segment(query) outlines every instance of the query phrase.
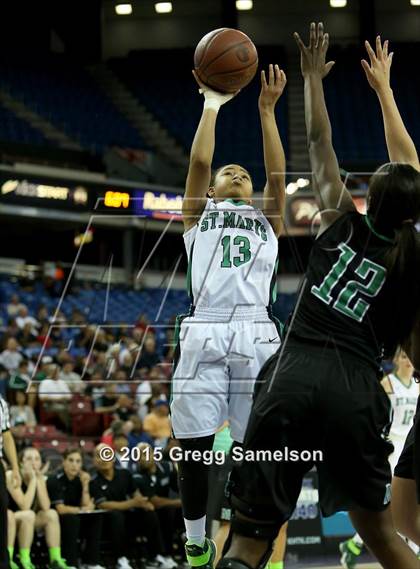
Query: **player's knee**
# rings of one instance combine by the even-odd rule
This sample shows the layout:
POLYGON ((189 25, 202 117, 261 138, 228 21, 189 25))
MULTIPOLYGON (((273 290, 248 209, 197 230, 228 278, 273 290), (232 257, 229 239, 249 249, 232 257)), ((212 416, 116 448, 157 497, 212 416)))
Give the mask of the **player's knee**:
POLYGON ((57 511, 53 509, 50 509, 45 512, 45 516, 47 521, 47 523, 52 523, 59 522, 59 519, 57 511))
POLYGON ((35 519, 36 515, 34 511, 30 510, 28 510, 20 512, 20 522, 28 525, 31 525, 35 523, 35 519))

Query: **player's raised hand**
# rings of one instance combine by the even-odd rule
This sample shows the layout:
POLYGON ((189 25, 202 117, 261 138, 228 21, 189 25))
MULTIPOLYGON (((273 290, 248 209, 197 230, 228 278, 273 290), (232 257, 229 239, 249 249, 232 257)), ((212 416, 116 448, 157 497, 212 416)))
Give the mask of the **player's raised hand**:
POLYGON ((195 79, 199 86, 199 93, 203 95, 206 102, 204 107, 214 108, 216 111, 221 106, 229 101, 241 91, 239 90, 234 93, 221 93, 204 84, 199 78, 196 72, 193 70, 192 72, 195 79))
POLYGON ((363 68, 370 86, 377 92, 390 86, 390 73, 393 57, 393 51, 388 55, 389 44, 388 40, 384 40, 383 46, 379 35, 376 40, 376 54, 368 41, 365 41, 365 45, 370 61, 370 65, 364 58, 361 62, 363 68))
POLYGON ((277 64, 275 65, 270 64, 268 72, 268 81, 264 70, 261 71, 261 89, 258 104, 260 110, 273 110, 278 100, 282 94, 287 82, 286 76, 283 70, 281 70, 277 64))
POLYGON ((313 21, 310 26, 309 46, 305 45, 297 32, 294 33, 294 38, 300 50, 301 56, 301 70, 304 77, 311 75, 316 75, 324 78, 329 72, 335 63, 334 61, 326 62, 326 55, 329 43, 329 37, 328 33, 324 33, 323 23, 319 22, 317 26, 313 21))

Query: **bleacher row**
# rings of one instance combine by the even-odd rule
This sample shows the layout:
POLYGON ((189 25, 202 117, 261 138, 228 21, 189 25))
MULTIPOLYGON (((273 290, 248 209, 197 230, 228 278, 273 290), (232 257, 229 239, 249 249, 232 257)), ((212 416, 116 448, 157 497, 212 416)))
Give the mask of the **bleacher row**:
MULTIPOLYGON (((84 149, 100 154, 111 145, 147 149, 148 144, 96 84, 87 71, 61 57, 57 56, 47 62, 16 64, 0 64, 0 88, 38 113, 79 143, 84 149)), ((191 72, 193 50, 136 52, 123 59, 112 59, 108 65, 145 107, 149 109, 176 140, 189 150, 201 111, 201 103, 191 72), (141 71, 146 68, 147 59, 147 75, 141 71)), ((364 165, 386 160, 382 123, 378 104, 365 79, 359 60, 366 56, 358 46, 332 48, 329 56, 337 63, 331 75, 326 81, 326 96, 332 120, 335 145, 340 161, 364 165)), ((254 175, 257 185, 263 180, 261 137, 257 109, 259 76, 222 112, 218 127, 215 165, 237 161, 246 165, 254 175)), ((391 46, 396 53, 392 73, 392 83, 404 117, 416 142, 420 142, 420 103, 417 95, 420 85, 420 77, 408 66, 420 49, 418 45, 401 44, 391 46)), ((0 105, 0 140, 30 143, 36 145, 49 145, 41 133, 0 105)), ((287 70, 287 56, 282 48, 260 48, 260 64, 265 65, 276 60, 287 70)), ((278 116, 281 133, 287 152, 288 144, 287 90, 279 105, 278 116)))

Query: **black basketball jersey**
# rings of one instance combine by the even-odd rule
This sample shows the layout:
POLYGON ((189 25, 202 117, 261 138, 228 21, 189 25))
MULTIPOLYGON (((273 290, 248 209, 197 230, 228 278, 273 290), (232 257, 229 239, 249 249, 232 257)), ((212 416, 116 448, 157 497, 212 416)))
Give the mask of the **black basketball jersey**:
POLYGON ((385 265, 385 255, 393 245, 392 240, 375 232, 366 217, 356 212, 350 212, 339 217, 314 243, 310 256, 307 271, 298 298, 298 302, 293 319, 290 323, 290 337, 334 347, 348 352, 372 364, 379 363, 390 345, 390 323, 386 321, 387 308, 399 292, 387 279, 387 271, 385 265))

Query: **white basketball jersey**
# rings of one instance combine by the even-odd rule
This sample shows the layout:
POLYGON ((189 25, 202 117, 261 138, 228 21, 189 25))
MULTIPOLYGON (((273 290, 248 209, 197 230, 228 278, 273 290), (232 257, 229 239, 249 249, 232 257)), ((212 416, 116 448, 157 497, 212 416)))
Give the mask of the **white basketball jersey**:
POLYGON ((410 385, 407 388, 395 374, 389 374, 388 377, 392 391, 389 395, 393 411, 393 421, 390 432, 390 438, 405 439, 413 423, 413 419, 416 411, 417 402, 419 394, 419 386, 412 377, 410 385))
POLYGON ((183 235, 189 262, 188 276, 190 293, 194 305, 201 308, 264 307, 274 302, 276 291, 278 240, 269 222, 261 211, 239 200, 227 200, 216 203, 208 198, 206 206, 198 223, 183 235))

